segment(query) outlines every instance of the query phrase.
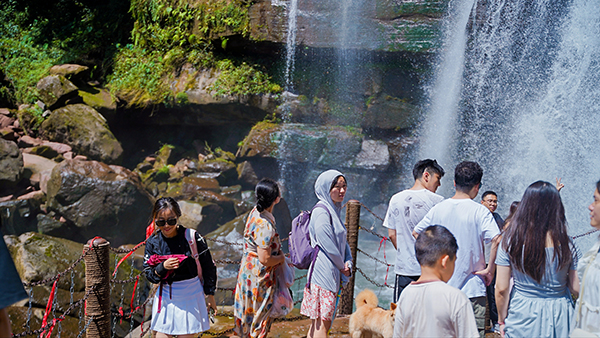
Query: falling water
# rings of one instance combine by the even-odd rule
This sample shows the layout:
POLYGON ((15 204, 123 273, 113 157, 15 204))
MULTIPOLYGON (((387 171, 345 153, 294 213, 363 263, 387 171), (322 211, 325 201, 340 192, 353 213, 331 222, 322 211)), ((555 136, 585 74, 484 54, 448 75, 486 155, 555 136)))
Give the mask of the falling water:
POLYGON ((436 68, 436 76, 434 84, 430 91, 431 102, 429 112, 423 124, 421 135, 422 142, 420 158, 435 158, 443 166, 449 163, 454 156, 452 147, 454 143, 453 135, 456 129, 455 125, 457 117, 458 105, 464 66, 464 56, 467 38, 467 25, 474 7, 474 0, 458 0, 450 3, 449 11, 444 23, 444 41, 439 63, 436 68))
POLYGON ((288 9, 288 23, 287 27, 286 48, 286 64, 284 77, 285 83, 285 90, 289 92, 293 92, 293 77, 295 56, 296 46, 297 17, 298 5, 297 0, 289 0, 288 9))
MULTIPOLYGON (((437 72, 439 81, 447 81, 454 84, 432 92, 432 109, 426 126, 435 128, 424 130, 422 155, 446 158, 446 167, 451 168, 462 160, 476 160, 484 167, 483 190, 497 190, 501 204, 500 212, 505 215, 511 201, 520 199, 526 187, 536 180, 554 181, 555 177, 561 177, 566 186, 561 192, 572 236, 590 230, 587 206, 591 200, 596 181, 600 178, 600 157, 595 150, 600 141, 600 57, 600 5, 586 0, 481 1, 477 2, 477 16, 472 15, 468 24, 464 23, 462 15, 454 17, 457 23, 468 28, 468 38, 466 46, 462 36, 449 36, 445 46, 461 45, 464 50, 464 57, 444 58, 437 72), (451 73, 453 79, 443 79, 451 73), (451 72, 452 68, 465 70, 451 72)), ((575 242, 584 251, 597 236, 587 236, 575 242)))

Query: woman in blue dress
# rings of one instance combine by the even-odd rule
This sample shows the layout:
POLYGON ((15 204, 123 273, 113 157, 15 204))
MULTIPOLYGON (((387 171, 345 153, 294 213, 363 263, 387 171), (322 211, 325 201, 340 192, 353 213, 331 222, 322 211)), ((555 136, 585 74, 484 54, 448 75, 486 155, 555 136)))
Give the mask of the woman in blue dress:
POLYGON ((500 330, 503 337, 568 337, 574 323, 574 311, 571 293, 577 295, 579 291, 579 282, 576 271, 576 260, 567 231, 564 207, 557 189, 548 182, 539 181, 530 185, 525 192, 509 228, 505 234, 497 254, 496 302, 498 307, 500 330), (514 278, 514 285, 509 295, 511 274, 514 278))

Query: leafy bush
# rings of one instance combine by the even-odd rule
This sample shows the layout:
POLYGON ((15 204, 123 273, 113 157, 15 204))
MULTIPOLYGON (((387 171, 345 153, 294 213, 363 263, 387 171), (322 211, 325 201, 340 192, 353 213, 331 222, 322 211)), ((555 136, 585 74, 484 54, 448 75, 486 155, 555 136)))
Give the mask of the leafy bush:
POLYGON ((225 59, 217 62, 217 67, 222 73, 210 89, 218 95, 225 95, 234 94, 243 95, 263 93, 280 92, 281 88, 279 85, 271 83, 268 75, 263 72, 252 67, 244 62, 237 66, 229 59, 225 59))

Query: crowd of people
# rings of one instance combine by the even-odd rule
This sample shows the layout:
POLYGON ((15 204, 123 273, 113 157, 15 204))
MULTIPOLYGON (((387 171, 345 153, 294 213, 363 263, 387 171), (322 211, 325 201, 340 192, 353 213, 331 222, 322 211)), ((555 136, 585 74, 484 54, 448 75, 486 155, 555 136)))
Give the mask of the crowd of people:
MULTIPOLYGON (((454 171, 455 194, 446 200, 436 192, 446 171, 434 160, 426 159, 416 163, 413 170, 414 186, 392 196, 383 224, 396 250, 394 297, 396 303, 394 337, 485 337, 486 306, 490 311, 490 325, 504 337, 600 337, 600 240, 578 260, 567 230, 565 212, 559 192, 563 186, 558 179, 556 186, 544 181, 534 182, 527 188, 521 200, 511 203, 509 216, 504 220, 497 212, 498 196, 492 191, 483 192, 480 203, 473 201, 480 193, 483 170, 477 163, 465 161, 457 165, 454 171)), ((158 337, 191 337, 210 328, 211 312, 217 311, 214 297, 218 273, 205 239, 193 230, 182 227, 178 222, 182 212, 173 198, 161 198, 156 201, 147 233, 144 267, 147 280, 160 286, 154 297, 151 328, 158 337)), ((243 250, 234 296, 235 337, 267 337, 274 319, 274 303, 279 287, 280 268, 286 261, 272 211, 281 198, 279 184, 265 177, 255 187, 256 203, 245 222, 243 250)), ((328 170, 318 176, 313 189, 318 201, 312 211, 308 225, 310 244, 316 251, 309 268, 309 276, 301 306, 301 313, 312 319, 307 337, 326 337, 335 317, 340 290, 352 274, 352 258, 345 226, 339 215, 349 186, 346 178, 340 171, 328 170)), ((0 337, 10 333, 4 308, 27 295, 20 285, 20 291, 0 296, 0 337)), ((591 226, 600 230, 600 181, 598 180, 590 207, 591 226)), ((14 283, 16 272, 5 260, 2 254, 2 284, 14 283)), ((7 251, 2 240, 0 250, 7 251)))

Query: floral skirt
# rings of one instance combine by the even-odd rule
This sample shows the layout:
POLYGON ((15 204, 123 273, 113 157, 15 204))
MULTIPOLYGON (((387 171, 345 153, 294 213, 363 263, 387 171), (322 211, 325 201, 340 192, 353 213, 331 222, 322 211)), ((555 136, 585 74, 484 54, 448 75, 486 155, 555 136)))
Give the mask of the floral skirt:
POLYGON ((336 296, 335 293, 324 289, 317 285, 311 283, 310 288, 305 288, 300 313, 307 316, 312 319, 320 318, 325 321, 332 321, 335 315, 336 296))

